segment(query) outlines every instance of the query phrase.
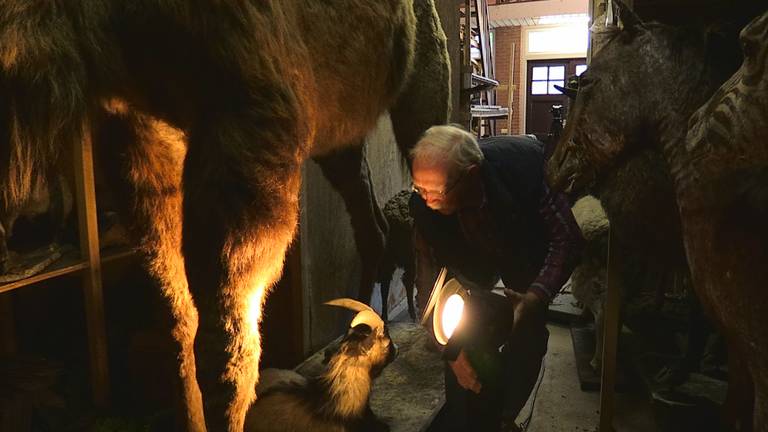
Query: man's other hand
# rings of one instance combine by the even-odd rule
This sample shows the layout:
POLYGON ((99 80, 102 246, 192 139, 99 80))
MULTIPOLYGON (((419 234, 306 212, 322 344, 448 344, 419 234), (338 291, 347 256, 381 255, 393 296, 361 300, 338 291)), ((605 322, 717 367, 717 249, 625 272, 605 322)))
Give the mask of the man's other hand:
POLYGON ((546 305, 534 292, 521 293, 509 289, 505 289, 504 293, 511 302, 514 314, 513 325, 510 334, 510 340, 519 339, 523 335, 520 333, 531 333, 524 330, 539 325, 543 325, 545 320, 546 305))
POLYGON ((475 371, 465 353, 462 349, 458 355, 455 361, 447 361, 457 379, 460 386, 477 394, 480 392, 482 385, 479 380, 475 371))

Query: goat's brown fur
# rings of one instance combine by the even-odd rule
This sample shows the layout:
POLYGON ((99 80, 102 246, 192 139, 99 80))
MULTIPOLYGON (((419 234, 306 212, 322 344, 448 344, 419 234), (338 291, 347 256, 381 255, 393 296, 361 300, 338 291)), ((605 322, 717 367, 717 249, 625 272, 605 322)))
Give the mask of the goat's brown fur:
POLYGON ((260 310, 268 290, 281 273, 285 251, 296 228, 301 163, 307 158, 357 146, 387 108, 402 115, 410 106, 397 100, 403 87, 431 89, 431 116, 411 116, 409 124, 394 128, 402 136, 417 136, 426 127, 446 120, 448 99, 445 41, 431 0, 345 0, 336 2, 286 1, 83 0, 78 2, 10 1, 0 4, 0 211, 7 212, 24 205, 36 176, 52 164, 63 150, 79 142, 87 124, 93 125, 103 156, 113 159, 122 154, 123 171, 134 200, 132 208, 153 276, 157 276, 174 312, 188 430, 240 431, 258 379, 260 310), (425 57, 431 76, 413 76, 414 51, 425 57))

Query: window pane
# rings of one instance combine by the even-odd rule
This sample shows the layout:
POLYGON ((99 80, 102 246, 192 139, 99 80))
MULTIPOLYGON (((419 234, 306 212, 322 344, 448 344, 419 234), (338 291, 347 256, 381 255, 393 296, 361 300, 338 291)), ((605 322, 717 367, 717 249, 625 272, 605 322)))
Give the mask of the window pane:
POLYGON ((547 81, 534 81, 536 82, 532 82, 532 84, 531 93, 534 95, 538 95, 547 94, 547 81))
POLYGON ((587 22, 573 22, 575 23, 561 24, 554 28, 532 30, 528 32, 528 52, 533 53, 572 53, 579 54, 572 57, 581 57, 586 54, 587 44, 589 38, 589 34, 587 22))
POLYGON ((558 81, 549 81, 548 93, 551 94, 561 94, 561 92, 554 87, 554 85, 558 85, 559 86, 564 87, 564 81, 560 80, 556 80, 558 81))
POLYGON ((565 66, 553 66, 549 68, 549 79, 552 80, 563 80, 565 76, 565 66))
POLYGON ((575 71, 576 75, 580 75, 587 69, 587 65, 585 64, 581 64, 576 66, 575 71))
POLYGON ((548 67, 544 66, 542 67, 533 67, 532 70, 532 80, 547 80, 547 73, 548 67))

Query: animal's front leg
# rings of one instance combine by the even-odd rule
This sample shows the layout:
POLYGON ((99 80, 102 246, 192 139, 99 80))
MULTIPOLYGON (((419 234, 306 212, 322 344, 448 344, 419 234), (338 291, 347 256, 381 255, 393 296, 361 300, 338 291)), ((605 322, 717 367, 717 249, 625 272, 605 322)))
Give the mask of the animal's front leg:
POLYGON ((255 397, 260 351, 259 327, 263 302, 270 288, 281 274, 284 256, 297 224, 301 153, 298 149, 300 138, 289 130, 258 130, 257 126, 271 123, 243 117, 214 114, 202 129, 191 135, 184 171, 184 211, 183 248, 189 285, 199 312, 199 326, 195 344, 198 378, 203 397, 206 422, 209 432, 241 432, 247 409, 255 397))

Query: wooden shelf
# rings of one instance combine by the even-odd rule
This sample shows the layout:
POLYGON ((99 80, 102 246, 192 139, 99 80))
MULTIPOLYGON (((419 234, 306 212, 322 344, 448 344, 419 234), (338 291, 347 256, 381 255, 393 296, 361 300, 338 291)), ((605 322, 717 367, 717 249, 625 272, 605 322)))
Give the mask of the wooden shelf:
MULTIPOLYGON (((82 141, 73 143, 72 158, 74 165, 74 191, 77 213, 80 251, 64 256, 55 262, 42 273, 20 280, 0 285, 0 308, 4 316, 10 316, 12 307, 9 297, 2 294, 25 286, 64 275, 77 274, 81 279, 82 284, 89 354, 89 367, 93 401, 97 408, 106 408, 110 405, 108 362, 101 271, 102 264, 132 255, 135 249, 130 248, 117 248, 113 250, 100 250, 96 212, 96 199, 93 162, 93 154, 90 125, 86 120, 82 125, 82 141)), ((12 324, 9 320, 0 320, 0 349, 3 353, 11 354, 15 352, 12 324)))
MULTIPOLYGON (((0 285, 0 294, 16 289, 60 276, 78 272, 88 268, 89 266, 88 262, 82 258, 77 250, 63 255, 60 259, 51 264, 47 269, 40 273, 26 278, 0 285)), ((102 251, 102 255, 101 260, 102 264, 114 261, 131 256, 136 252, 136 249, 131 247, 117 247, 102 251)))
POLYGON ((509 114, 509 108, 495 105, 471 105, 471 114, 473 118, 506 118, 509 114))

